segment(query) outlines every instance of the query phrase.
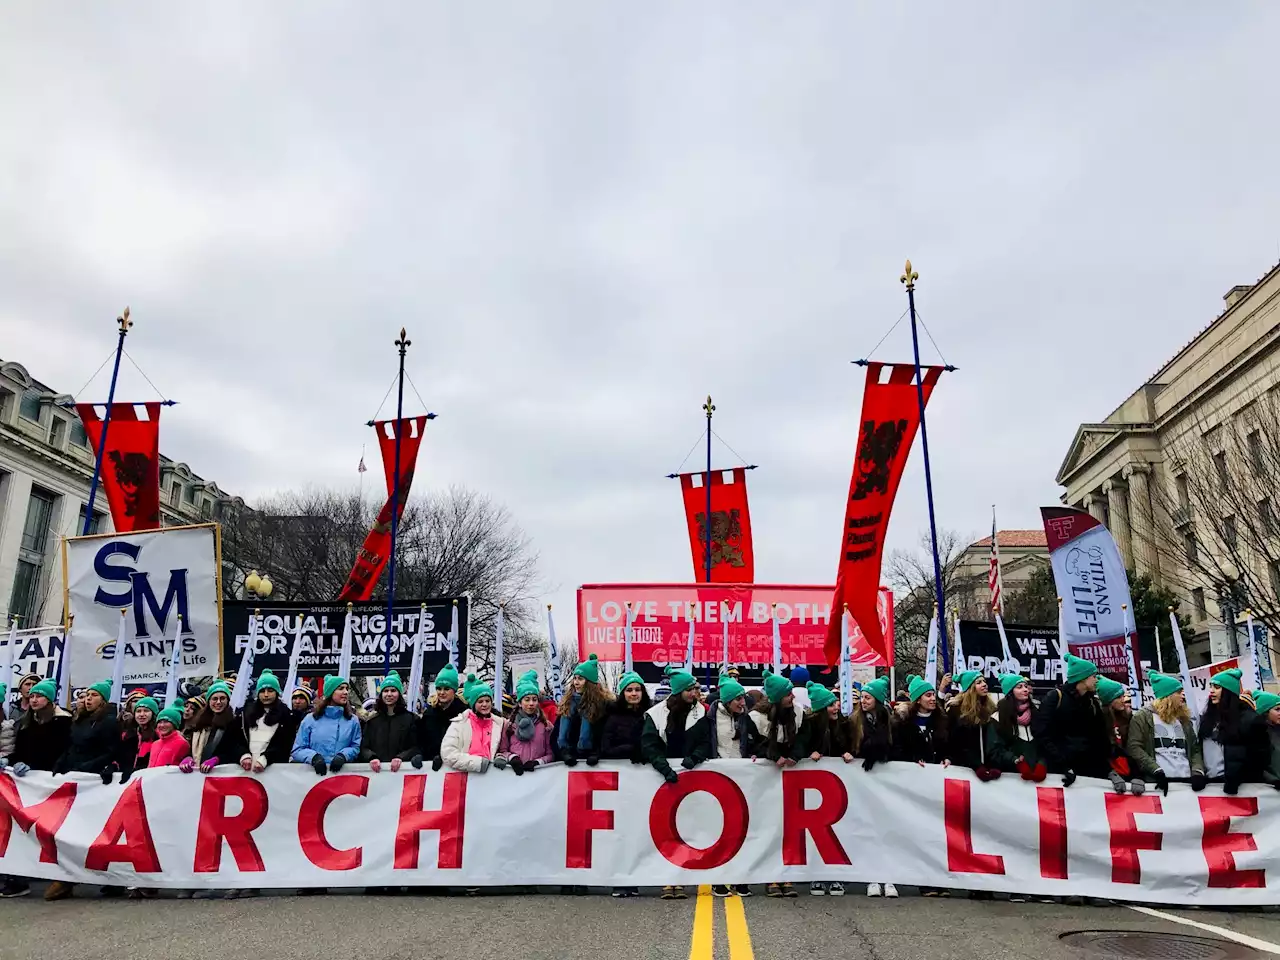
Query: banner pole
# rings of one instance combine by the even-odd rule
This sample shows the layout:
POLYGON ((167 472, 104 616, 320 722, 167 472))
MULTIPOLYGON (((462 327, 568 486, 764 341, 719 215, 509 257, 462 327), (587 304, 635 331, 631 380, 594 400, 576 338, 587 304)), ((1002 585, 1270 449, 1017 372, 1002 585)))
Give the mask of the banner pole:
MULTIPOLYGON (((932 487, 931 469, 925 412, 926 405, 923 388, 914 293, 915 282, 919 276, 907 260, 900 280, 905 286, 908 297, 916 378, 916 385, 920 419, 920 424, 933 562, 935 577, 935 598, 939 611, 946 610, 941 566, 938 548, 937 529, 932 487)), ((943 655, 943 672, 950 672, 950 655, 945 620, 940 618, 939 622, 940 642, 939 648, 943 655)))
POLYGON ((100 481, 102 465, 117 383, 124 340, 132 323, 129 310, 127 306, 117 321, 120 327, 107 403, 97 450, 81 536, 87 536, 91 532, 94 514, 93 510, 100 481))
POLYGON ((706 501, 704 530, 705 534, 704 558, 705 566, 705 582, 710 583, 712 579, 712 519, 711 508, 712 502, 711 491, 712 451, 712 419, 715 407, 709 394, 703 408, 706 415, 706 472, 704 478, 706 501))
POLYGON ((394 341, 399 353, 397 412, 394 430, 394 456, 390 550, 389 557, 387 614, 384 655, 384 677, 389 673, 392 638, 392 622, 395 595, 396 553, 399 514, 400 514, 399 492, 401 461, 401 422, 403 410, 403 389, 406 351, 411 342, 406 336, 406 330, 402 327, 399 340, 394 341))

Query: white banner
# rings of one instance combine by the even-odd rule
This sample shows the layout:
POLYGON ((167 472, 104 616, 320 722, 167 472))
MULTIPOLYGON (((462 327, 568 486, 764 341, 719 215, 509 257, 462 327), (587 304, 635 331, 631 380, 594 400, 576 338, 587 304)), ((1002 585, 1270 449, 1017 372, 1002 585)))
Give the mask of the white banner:
MULTIPOLYGON (((55 677, 61 660, 64 643, 63 629, 59 625, 17 631, 13 659, 13 672, 10 678, 0 677, 0 683, 7 684, 11 699, 16 699, 18 679, 29 674, 36 674, 42 677, 55 677)), ((0 632, 0 651, 9 643, 9 634, 7 630, 0 632)), ((4 659, 4 654, 0 652, 0 664, 4 659)))
POLYGON ((552 765, 520 777, 496 767, 481 775, 411 770, 373 774, 357 763, 322 778, 302 764, 273 767, 257 778, 227 766, 208 776, 168 768, 141 771, 125 785, 104 786, 96 775, 0 777, 0 873, 101 884, 189 888, 435 885, 581 884, 599 886, 830 880, 903 884, 1046 895, 1083 895, 1168 904, 1263 905, 1279 903, 1280 804, 1271 788, 1247 784, 1235 798, 1174 784, 1169 794, 1115 795, 1108 782, 1082 779, 1064 790, 1055 777, 1040 787, 1011 776, 983 784, 968 771, 892 763, 864 772, 859 765, 824 759, 783 772, 768 764, 721 759, 682 773, 670 786, 651 768, 605 762, 589 771, 552 765))
MULTIPOLYGON (((1241 685, 1242 691, 1249 692, 1259 688, 1251 662, 1246 658, 1232 657, 1200 667, 1189 669, 1192 690, 1187 693, 1188 702, 1196 716, 1203 716, 1209 701, 1209 681, 1212 676, 1222 671, 1239 668, 1242 672, 1241 685)), ((1152 696, 1149 685, 1147 689, 1148 698, 1152 696)))
POLYGON ((64 561, 67 572, 66 610, 75 618, 71 644, 71 686, 79 688, 111 676, 121 609, 128 613, 124 685, 164 684, 168 675, 176 614, 183 614, 181 677, 221 674, 221 580, 218 565, 217 525, 211 524, 132 533, 72 538, 64 541, 64 561))

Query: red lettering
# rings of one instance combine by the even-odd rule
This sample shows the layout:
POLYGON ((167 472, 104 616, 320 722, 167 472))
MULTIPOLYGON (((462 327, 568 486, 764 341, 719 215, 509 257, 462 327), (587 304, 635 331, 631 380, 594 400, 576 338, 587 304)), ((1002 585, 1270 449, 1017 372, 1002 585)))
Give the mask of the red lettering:
POLYGON ((1203 797, 1199 799, 1201 815, 1204 826, 1202 846, 1209 873, 1208 886, 1212 888, 1257 889, 1266 888, 1265 870, 1260 868, 1237 870, 1234 857, 1235 853, 1256 851, 1258 847, 1253 835, 1249 833, 1230 833, 1230 822, 1233 817, 1257 816, 1258 812, 1257 797, 1224 797, 1203 797))
POLYGON ((616 771, 571 772, 568 777, 568 793, 566 831, 566 868, 590 868, 592 864, 592 847, 594 830, 614 830, 614 811, 596 809, 593 805, 593 794, 597 791, 618 791, 619 777, 616 771))
POLYGON ((35 827, 35 836, 41 847, 40 863, 58 863, 58 854, 55 835, 67 818, 76 795, 77 785, 73 782, 65 782, 42 801, 29 807, 23 805, 15 781, 10 777, 0 775, 0 858, 6 854, 14 822, 25 834, 35 827))
POLYGON ((973 846, 971 819, 971 785, 968 780, 946 779, 944 785, 944 813, 949 872, 1004 875, 1003 857, 996 855, 975 853, 973 846))
POLYGON ((265 822, 268 811, 268 796, 265 787, 256 779, 236 777, 208 777, 204 780, 193 862, 193 871, 197 873, 214 873, 220 869, 224 838, 240 872, 261 872, 265 870, 264 862, 251 833, 265 822), (227 815, 227 800, 232 796, 241 801, 240 811, 233 815, 227 815))
POLYGON ((1060 787, 1037 787, 1037 796, 1040 843, 1040 869, 1042 878, 1068 880, 1068 838, 1065 811, 1065 790, 1060 787))
POLYGON ((337 775, 323 779, 307 793, 300 806, 298 818, 298 833, 301 849, 310 862, 322 869, 336 871, 357 869, 362 863, 362 848, 358 847, 342 850, 333 847, 327 840, 324 833, 324 819, 330 805, 342 796, 366 796, 369 786, 368 777, 353 775, 337 775))
POLYGON ((127 862, 139 873, 159 873, 161 868, 148 823, 141 780, 133 780, 127 785, 117 801, 102 831, 86 851, 85 868, 91 870, 107 870, 112 862, 127 862))
POLYGON ((465 818, 465 800, 467 776, 461 773, 450 773, 443 776, 442 804, 439 810, 423 810, 423 801, 427 775, 405 775, 394 849, 394 869, 418 869, 420 848, 420 833, 433 830, 439 832, 437 863, 438 869, 460 869, 462 865, 465 818))
POLYGON ((1135 884, 1140 883, 1141 871, 1138 850, 1160 850, 1162 846, 1162 833, 1138 830, 1135 818, 1135 814, 1162 814, 1161 798, 1150 794, 1135 796, 1109 793, 1105 795, 1106 810, 1110 832, 1110 845, 1113 864, 1112 882, 1135 884))
POLYGON ((851 861, 832 828, 846 813, 848 806, 848 791, 837 774, 824 770, 794 770, 782 773, 783 828, 782 851, 784 865, 807 865, 806 832, 812 835, 815 847, 824 864, 850 865, 851 861), (805 808, 805 790, 815 790, 820 794, 819 805, 811 810, 805 808))
POLYGON ((693 869, 709 869, 722 866, 735 856, 745 841, 749 819, 748 803, 740 787, 729 777, 713 771, 691 771, 680 775, 676 784, 663 784, 655 795, 650 809, 649 826, 654 843, 661 854, 674 865, 693 869), (700 791, 709 793, 722 805, 723 823, 721 836, 710 846, 702 850, 686 844, 679 834, 675 817, 681 802, 690 795, 700 791))

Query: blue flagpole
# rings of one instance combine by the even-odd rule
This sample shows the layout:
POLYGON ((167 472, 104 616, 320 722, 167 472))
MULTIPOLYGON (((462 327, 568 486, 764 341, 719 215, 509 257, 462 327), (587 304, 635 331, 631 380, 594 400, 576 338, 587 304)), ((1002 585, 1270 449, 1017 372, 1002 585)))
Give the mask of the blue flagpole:
POLYGON ((105 415, 102 425, 88 499, 85 511, 85 517, 81 535, 85 536, 89 534, 92 527, 96 497, 100 481, 101 471, 117 382, 124 341, 129 329, 132 325, 129 308, 127 306, 117 321, 120 327, 105 415))
POLYGON ((395 596, 396 556, 399 512, 399 486, 401 463, 401 424, 403 408, 403 394, 405 359, 407 349, 411 344, 406 335, 406 330, 402 327, 399 339, 395 341, 399 354, 398 393, 394 440, 391 540, 388 576, 388 593, 384 656, 384 677, 390 672, 390 661, 392 641, 392 626, 395 596))
POLYGON ((711 424, 715 407, 709 394, 704 407, 707 422, 706 443, 706 470, 704 481, 706 497, 705 520, 705 582, 710 583, 712 578, 712 515, 711 511, 712 431, 711 424))
MULTIPOLYGON (((931 538, 932 555, 935 575, 935 599, 938 611, 945 611, 944 590, 938 544, 925 411, 926 404, 924 396, 918 336, 916 311, 914 303, 914 287, 918 274, 907 259, 901 281, 905 286, 908 297, 916 378, 916 382, 931 538)), ((938 621, 939 629, 939 648, 942 654, 944 672, 950 672, 950 654, 945 619, 940 613, 938 621)))

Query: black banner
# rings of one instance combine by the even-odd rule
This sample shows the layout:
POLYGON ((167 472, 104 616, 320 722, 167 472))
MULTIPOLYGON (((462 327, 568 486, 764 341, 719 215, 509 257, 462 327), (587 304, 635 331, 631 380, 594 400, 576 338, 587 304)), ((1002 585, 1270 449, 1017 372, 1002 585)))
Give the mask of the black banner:
MULTIPOLYGON (((772 669, 772 663, 735 663, 734 667, 738 670, 738 680, 746 689, 761 688, 763 681, 763 671, 767 668, 772 669)), ((838 684, 838 667, 820 664, 807 666, 811 681, 819 683, 833 689, 838 684)), ((668 664, 634 661, 634 670, 646 683, 659 684, 665 679, 664 670, 668 664)), ((719 663, 710 664, 703 661, 695 661, 694 675, 701 686, 716 686, 721 667, 719 663)), ((789 676, 793 668, 784 666, 783 675, 789 676)), ((684 662, 674 665, 683 669, 684 662)))
MULTIPOLYGON (((1046 690, 1062 683, 1062 665, 1057 648, 1058 632, 1057 626, 1006 624, 1005 629, 1012 655, 1019 661, 1020 672, 1029 679, 1033 687, 1039 690, 1046 690)), ((995 622, 960 620, 960 637, 965 663, 963 668, 957 667, 957 674, 962 669, 976 669, 992 680, 1002 672, 1011 672, 1001 668, 1004 658, 998 629, 995 622)), ((1138 632, 1138 647, 1135 651, 1136 667, 1141 677, 1145 677, 1146 669, 1157 669, 1156 637, 1154 627, 1139 627, 1138 632)), ((1112 676, 1118 682, 1127 683, 1127 676, 1112 676)))
MULTIPOLYGON (((303 618, 298 677, 317 678, 336 671, 340 654, 347 605, 329 600, 312 602, 270 602, 226 601, 223 606, 223 653, 224 671, 237 670, 250 637, 250 618, 256 608, 261 612, 253 669, 255 676, 264 668, 272 670, 283 684, 288 674, 290 654, 299 617, 303 618)), ((352 676, 382 676, 386 669, 386 606, 375 601, 353 604, 352 676)), ((448 640, 455 598, 437 598, 426 601, 423 652, 423 678, 429 681, 449 661, 448 640)), ((414 640, 418 630, 422 601, 396 603, 392 624, 390 665, 407 683, 411 666, 414 640)), ((469 620, 469 598, 456 598, 459 624, 458 664, 466 664, 469 620)))

